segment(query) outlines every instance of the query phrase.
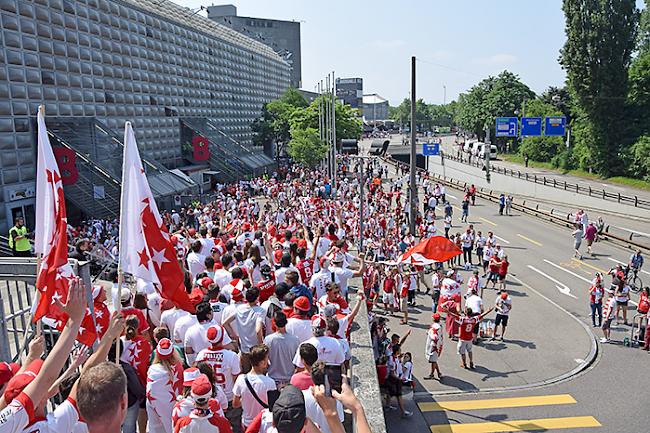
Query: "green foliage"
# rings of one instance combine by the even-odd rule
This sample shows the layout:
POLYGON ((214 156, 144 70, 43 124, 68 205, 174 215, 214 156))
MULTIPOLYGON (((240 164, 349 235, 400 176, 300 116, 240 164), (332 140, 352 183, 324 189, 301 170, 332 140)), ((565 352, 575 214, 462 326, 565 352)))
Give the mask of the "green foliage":
POLYGON ((636 34, 638 15, 634 0, 563 0, 563 9, 566 19, 566 28, 567 40, 561 51, 560 62, 567 73, 567 83, 579 111, 579 120, 585 123, 575 135, 576 149, 581 166, 588 166, 601 175, 608 176, 624 171, 620 157, 622 138, 620 126, 625 116, 625 101, 628 89, 628 68, 636 43, 636 34))
POLYGON ((456 112, 456 121, 459 126, 482 137, 486 126, 490 128, 494 138, 494 126, 496 117, 509 116, 515 116, 515 110, 521 110, 524 100, 531 100, 535 98, 535 93, 514 74, 508 71, 504 71, 495 77, 488 77, 470 89, 468 93, 459 96, 456 112))
MULTIPOLYGON (((357 116, 357 111, 348 105, 344 105, 337 101, 335 106, 336 134, 338 144, 341 139, 358 139, 362 132, 361 122, 357 116)), ((304 109, 295 110, 291 114, 289 122, 292 129, 300 129, 313 128, 318 130, 319 106, 318 98, 304 109)))
POLYGON ((253 140, 256 145, 262 145, 274 142, 281 142, 286 143, 290 138, 290 119, 294 110, 307 107, 307 102, 300 92, 293 88, 289 88, 281 98, 270 102, 264 105, 262 109, 261 117, 253 122, 252 126, 252 130, 255 134, 253 140))
POLYGON ((319 130, 309 127, 304 129, 300 128, 291 128, 291 140, 288 146, 288 152, 294 161, 310 167, 314 167, 320 163, 326 155, 328 148, 326 144, 320 140, 319 130))
POLYGON ((646 53, 650 51, 650 0, 645 0, 645 7, 641 13, 640 16, 638 34, 637 43, 638 41, 638 49, 641 54, 646 53))
POLYGON ((636 59, 632 63, 629 70, 629 98, 630 102, 647 116, 650 112, 650 49, 646 52, 640 53, 636 59))
MULTIPOLYGON (((562 152, 564 144, 563 137, 545 136, 539 137, 526 137, 522 138, 522 143, 519 152, 522 156, 527 156, 531 159, 538 161, 549 161, 559 153, 562 152)), ((526 103, 525 114, 528 117, 540 117, 562 115, 561 111, 557 110, 554 106, 539 99, 535 99, 526 103)))
MULTIPOLYGON (((452 102, 445 105, 428 104, 422 99, 416 100, 416 126, 419 131, 423 131, 432 130, 436 127, 452 127, 453 121, 456 102, 452 102)), ((410 127, 411 117, 411 104, 410 99, 405 98, 399 106, 389 108, 389 118, 399 123, 404 127, 410 127)))
POLYGON ((650 135, 645 135, 640 137, 636 143, 631 146, 632 166, 632 170, 636 173, 636 177, 641 178, 647 181, 650 181, 650 135))

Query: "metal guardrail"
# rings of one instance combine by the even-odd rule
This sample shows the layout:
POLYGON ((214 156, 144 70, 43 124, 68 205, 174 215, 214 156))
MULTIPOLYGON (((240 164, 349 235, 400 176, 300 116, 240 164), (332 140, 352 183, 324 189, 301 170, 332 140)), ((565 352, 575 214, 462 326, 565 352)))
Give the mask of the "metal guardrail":
MULTIPOLYGON (((520 204, 513 200, 512 207, 517 210, 565 227, 574 227, 574 222, 571 218, 573 213, 563 213, 559 215, 554 214, 552 209, 550 212, 539 208, 539 204, 534 207, 527 206, 524 199, 520 204)), ((635 233, 630 233, 629 237, 617 235, 609 231, 609 226, 607 226, 601 237, 626 248, 635 249, 641 249, 650 254, 650 244, 643 244, 633 240, 635 233)), ((462 181, 434 173, 428 173, 426 170, 418 168, 420 172, 427 173, 437 181, 455 189, 464 190, 471 186, 466 182, 462 181)), ((492 190, 481 187, 477 189, 477 196, 493 202, 498 203, 500 197, 492 190)), ((385 161, 392 164, 399 164, 399 162, 387 157, 385 161)))
MULTIPOLYGON (((498 166, 490 163, 490 171, 527 181, 567 191, 611 201, 644 209, 650 209, 650 200, 646 200, 635 196, 631 196, 619 193, 615 193, 609 192, 604 189, 599 189, 593 188, 589 185, 581 185, 542 176, 498 166)), ((444 158, 463 163, 480 168, 484 166, 482 159, 477 156, 473 156, 469 158, 458 157, 452 153, 445 153, 444 158)))

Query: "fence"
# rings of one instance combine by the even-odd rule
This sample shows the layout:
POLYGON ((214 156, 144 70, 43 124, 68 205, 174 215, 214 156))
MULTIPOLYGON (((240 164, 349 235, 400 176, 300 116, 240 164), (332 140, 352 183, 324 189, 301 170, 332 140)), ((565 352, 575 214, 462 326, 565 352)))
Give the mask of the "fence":
MULTIPOLYGON (((575 184, 564 181, 559 181, 554 178, 548 178, 545 176, 541 176, 490 164, 490 171, 535 183, 585 195, 600 198, 604 200, 614 201, 621 204, 628 205, 643 209, 650 209, 650 200, 646 200, 635 196, 631 196, 619 193, 615 193, 609 192, 604 189, 599 189, 593 188, 589 185, 585 185, 575 184)), ((444 158, 481 168, 485 165, 480 158, 474 156, 470 158, 465 158, 449 153, 445 153, 444 158)))
MULTIPOLYGON (((15 361, 19 359, 22 353, 26 351, 27 344, 34 334, 34 326, 31 322, 31 308, 35 300, 36 266, 36 258, 1 258, 0 263, 0 361, 15 361)), ((77 275, 81 277, 85 284, 87 297, 92 305, 92 291, 90 275, 90 268, 88 264, 80 265, 76 260, 70 259, 71 264, 77 275)), ((57 337, 58 332, 44 325, 43 332, 46 342, 46 351, 51 348, 57 337)))

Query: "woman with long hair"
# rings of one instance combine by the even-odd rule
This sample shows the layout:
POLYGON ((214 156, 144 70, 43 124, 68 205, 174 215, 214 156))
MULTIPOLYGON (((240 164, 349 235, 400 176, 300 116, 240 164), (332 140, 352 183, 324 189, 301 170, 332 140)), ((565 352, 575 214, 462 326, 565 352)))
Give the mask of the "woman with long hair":
POLYGON ((149 421, 148 426, 149 433, 173 433, 172 416, 173 409, 176 402, 177 396, 181 394, 183 385, 183 368, 171 341, 167 338, 162 338, 156 348, 153 362, 149 368, 147 375, 147 393, 146 408, 149 421))

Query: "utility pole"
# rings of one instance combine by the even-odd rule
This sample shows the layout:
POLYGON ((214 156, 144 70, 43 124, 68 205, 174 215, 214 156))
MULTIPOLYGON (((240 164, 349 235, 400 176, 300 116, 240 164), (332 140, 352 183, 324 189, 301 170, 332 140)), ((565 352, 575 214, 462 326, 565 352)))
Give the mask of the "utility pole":
POLYGON ((331 113, 332 121, 332 137, 333 169, 333 177, 332 184, 333 188, 337 188, 337 148, 336 125, 336 89, 335 74, 332 70, 332 115, 331 113))
POLYGON ((414 236, 416 224, 415 223, 418 203, 417 196, 416 173, 416 57, 412 55, 411 70, 411 137, 410 160, 410 211, 409 218, 410 234, 414 236))
POLYGON ((329 104, 329 95, 327 94, 329 91, 329 76, 325 79, 325 83, 324 102, 324 112, 325 134, 325 141, 328 147, 327 160, 327 174, 330 179, 332 175, 331 168, 331 149, 329 148, 330 144, 330 126, 329 119, 330 115, 329 104))
POLYGON ((486 126, 486 136, 485 143, 486 151, 484 152, 485 158, 485 162, 486 180, 489 184, 490 182, 490 167, 489 167, 491 155, 491 149, 490 128, 486 126))
MULTIPOLYGON (((320 96, 321 90, 320 83, 317 83, 316 87, 318 96, 318 119, 319 137, 322 143, 323 139, 322 115, 322 101, 321 94, 320 96)), ((322 160, 320 164, 320 168, 322 172, 324 168, 324 161, 322 160)))
POLYGON ((443 85, 443 105, 446 105, 446 85, 443 85))
POLYGON ((364 167, 365 159, 361 158, 360 171, 360 205, 359 228, 359 245, 358 249, 359 253, 364 252, 363 247, 363 242, 364 234, 363 232, 364 224, 364 167))

